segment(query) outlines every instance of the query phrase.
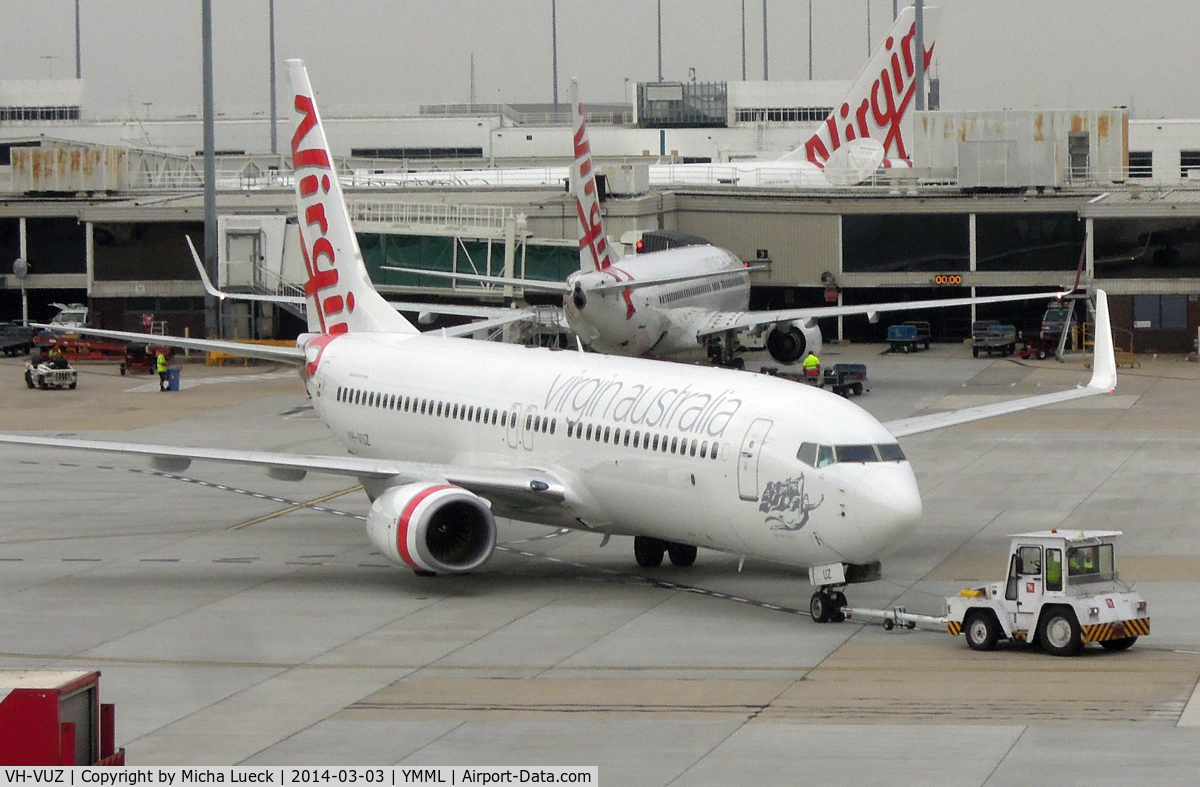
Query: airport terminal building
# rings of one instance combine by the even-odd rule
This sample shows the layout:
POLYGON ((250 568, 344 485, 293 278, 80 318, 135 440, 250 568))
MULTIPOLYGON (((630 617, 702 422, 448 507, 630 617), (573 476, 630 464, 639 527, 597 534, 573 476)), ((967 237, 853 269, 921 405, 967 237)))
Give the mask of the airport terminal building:
MULTIPOLYGON (((752 277, 754 306, 782 307, 1054 288, 1080 283, 1109 291, 1118 344, 1139 351, 1191 351, 1200 321, 1200 120, 1133 120, 1126 109, 915 113, 905 133, 909 156, 860 185, 823 189, 749 187, 723 179, 650 187, 643 171, 651 164, 719 162, 774 158, 806 139, 845 93, 847 83, 638 83, 629 104, 590 107, 591 145, 607 178, 606 220, 613 240, 660 228, 703 236, 762 268, 752 277)), ((20 256, 31 265, 25 283, 34 319, 47 319, 51 302, 89 301, 96 326, 139 330, 145 313, 167 322, 169 333, 204 332, 204 292, 182 235, 203 240, 201 125, 197 117, 88 119, 80 82, 0 83, 0 319, 20 317, 19 285, 8 264, 20 256)), ((569 112, 555 106, 441 105, 398 110, 385 117, 329 116, 326 121, 368 268, 379 289, 411 298, 502 300, 503 292, 382 270, 383 264, 560 280, 577 267, 575 210, 561 182, 485 187, 451 177, 452 169, 543 170, 569 161, 569 112), (389 174, 430 170, 447 172, 445 185, 413 187, 396 183, 389 174)), ((303 282, 303 268, 288 221, 295 221, 287 154, 269 154, 270 123, 262 117, 222 118, 217 122, 220 279, 228 288, 293 294, 303 282)), ((287 335, 301 329, 298 316, 273 308, 228 307, 222 327, 227 337, 287 335)), ((966 309, 935 318, 935 335, 950 339, 967 335, 972 314, 966 309)), ((883 327, 850 320, 826 328, 827 337, 876 338, 883 327)), ((1040 304, 986 312, 1024 327, 1038 319, 1040 304)))

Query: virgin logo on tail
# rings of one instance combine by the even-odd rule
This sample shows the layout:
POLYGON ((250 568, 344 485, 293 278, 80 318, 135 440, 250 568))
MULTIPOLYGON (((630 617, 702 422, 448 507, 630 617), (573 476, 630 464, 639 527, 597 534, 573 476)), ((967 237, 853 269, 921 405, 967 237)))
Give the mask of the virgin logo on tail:
MULTIPOLYGON (((899 40, 899 48, 894 34, 886 39, 883 53, 890 53, 865 95, 854 94, 825 119, 824 126, 804 144, 806 158, 819 167, 847 141, 871 136, 883 143, 886 155, 901 159, 908 158, 901 123, 908 108, 915 96, 915 22, 899 40), (857 100, 859 105, 852 107, 850 103, 857 100)), ((933 44, 923 53, 926 72, 932 60, 933 44)), ((874 57, 872 63, 879 63, 874 57)))
POLYGON ((576 207, 581 229, 580 244, 581 252, 587 248, 596 269, 607 270, 612 263, 611 254, 604 231, 601 211, 593 169, 582 104, 576 104, 576 111, 579 117, 573 139, 574 147, 574 159, 580 183, 576 188, 576 207), (581 186, 582 196, 578 193, 581 186))
MULTIPOLYGON (((326 237, 330 226, 326 215, 327 199, 330 195, 332 166, 324 144, 301 150, 301 144, 313 129, 319 129, 318 117, 311 97, 297 93, 294 98, 294 109, 302 115, 291 142, 294 169, 298 175, 302 169, 317 169, 325 172, 299 176, 296 185, 299 200, 303 207, 302 224, 300 230, 302 254, 308 275, 304 293, 314 302, 323 333, 338 334, 348 332, 346 314, 354 311, 354 296, 352 292, 340 293, 338 287, 339 281, 334 244, 326 237)), ((331 205, 331 211, 340 210, 336 205, 331 205)))

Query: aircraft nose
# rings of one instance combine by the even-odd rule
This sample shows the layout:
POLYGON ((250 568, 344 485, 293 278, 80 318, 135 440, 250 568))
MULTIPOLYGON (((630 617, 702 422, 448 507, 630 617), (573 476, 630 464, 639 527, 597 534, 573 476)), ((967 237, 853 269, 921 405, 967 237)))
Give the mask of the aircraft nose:
POLYGON ((918 487, 910 465, 906 462, 881 464, 870 468, 861 477, 855 491, 855 504, 863 551, 866 556, 862 562, 878 559, 895 549, 901 540, 918 522, 922 513, 922 504, 918 487))

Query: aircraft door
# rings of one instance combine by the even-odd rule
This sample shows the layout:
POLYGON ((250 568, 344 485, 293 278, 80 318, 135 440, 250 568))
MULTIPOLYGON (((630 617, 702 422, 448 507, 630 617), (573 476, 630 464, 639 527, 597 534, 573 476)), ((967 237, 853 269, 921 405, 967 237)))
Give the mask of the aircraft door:
POLYGON ((519 404, 514 403, 509 410, 507 420, 507 441, 510 448, 517 448, 521 441, 520 426, 521 408, 519 404))
POLYGON ((773 424, 771 419, 759 418, 754 420, 748 429, 742 444, 738 459, 738 486, 740 498, 744 500, 757 500, 759 495, 758 474, 759 460, 762 444, 773 424))

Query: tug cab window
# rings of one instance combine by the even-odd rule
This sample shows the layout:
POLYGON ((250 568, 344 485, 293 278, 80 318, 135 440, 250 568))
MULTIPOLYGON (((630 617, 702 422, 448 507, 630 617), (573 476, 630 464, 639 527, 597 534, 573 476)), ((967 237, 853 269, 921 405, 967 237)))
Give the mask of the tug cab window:
POLYGON ((1116 579, 1112 543, 1067 548, 1068 577, 1072 584, 1092 582, 1109 581, 1116 579))

